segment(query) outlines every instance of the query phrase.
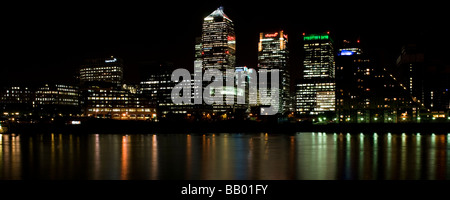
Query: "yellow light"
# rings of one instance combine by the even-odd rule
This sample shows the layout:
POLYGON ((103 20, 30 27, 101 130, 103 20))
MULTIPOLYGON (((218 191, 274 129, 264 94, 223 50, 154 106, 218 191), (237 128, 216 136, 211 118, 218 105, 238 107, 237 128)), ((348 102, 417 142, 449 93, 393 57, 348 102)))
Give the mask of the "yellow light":
POLYGON ((263 33, 260 33, 260 42, 258 44, 258 51, 262 51, 262 44, 261 40, 263 39, 263 33))

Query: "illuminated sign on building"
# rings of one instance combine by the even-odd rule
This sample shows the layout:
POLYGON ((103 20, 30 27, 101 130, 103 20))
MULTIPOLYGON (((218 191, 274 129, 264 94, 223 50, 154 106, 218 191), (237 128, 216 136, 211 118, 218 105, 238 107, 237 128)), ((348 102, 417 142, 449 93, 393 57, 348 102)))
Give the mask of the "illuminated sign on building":
POLYGON ((339 54, 339 56, 350 56, 355 54, 355 52, 347 50, 341 50, 339 54))
POLYGON ((340 49, 338 55, 339 56, 349 56, 362 54, 360 53, 362 52, 361 49, 357 48, 346 48, 344 49, 340 49))
POLYGON ((271 34, 265 34, 265 37, 277 37, 278 36, 278 32, 271 34))
POLYGON ((329 35, 325 34, 312 34, 304 36, 304 40, 327 40, 329 39, 329 35))
POLYGON ((111 60, 105 60, 105 63, 110 63, 118 61, 116 60, 118 59, 114 58, 111 60))

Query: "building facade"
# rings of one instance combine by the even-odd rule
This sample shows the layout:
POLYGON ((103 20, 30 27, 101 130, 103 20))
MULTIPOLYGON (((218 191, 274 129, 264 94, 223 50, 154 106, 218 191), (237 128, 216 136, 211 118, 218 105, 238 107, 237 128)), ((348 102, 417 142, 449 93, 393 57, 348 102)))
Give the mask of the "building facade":
POLYGON ((89 117, 106 119, 127 120, 146 120, 148 121, 155 120, 157 116, 155 107, 145 104, 137 94, 124 89, 111 87, 89 86, 82 91, 83 101, 83 112, 84 116, 89 117))
POLYGON ((154 120, 157 118, 155 105, 149 104, 139 94, 138 90, 139 88, 133 85, 128 85, 123 83, 123 60, 112 56, 107 58, 98 58, 86 60, 86 62, 80 67, 80 90, 81 98, 80 103, 83 116, 97 118, 124 120, 154 120))
POLYGON ((219 7, 219 8, 206 17, 204 19, 202 31, 202 51, 203 69, 218 69, 222 71, 234 68, 235 64, 236 42, 236 38, 235 34, 233 21, 223 12, 223 7, 219 7))
POLYGON ((1 116, 10 119, 14 119, 14 118, 26 116, 33 112, 34 89, 33 91, 29 86, 14 85, 12 86, 5 86, 0 89, 0 108, 1 116))
MULTIPOLYGON (((202 63, 203 71, 213 69, 217 69, 223 78, 224 84, 226 80, 225 70, 235 70, 236 50, 236 38, 233 21, 223 12, 223 7, 220 7, 204 18, 202 30, 202 38, 201 42, 202 46, 202 63)), ((234 111, 234 106, 225 104, 227 98, 223 96, 223 103, 213 103, 212 108, 212 113, 218 113, 218 115, 234 111)), ((210 93, 213 97, 217 94, 221 94, 227 90, 234 90, 230 88, 224 87, 215 88, 211 87, 210 93)), ((210 83, 203 82, 203 88, 210 83)))
POLYGON ((61 116, 75 116, 80 114, 80 106, 79 102, 80 98, 79 93, 79 87, 74 85, 60 84, 44 84, 43 86, 38 88, 35 92, 35 96, 33 106, 37 111, 39 115, 44 116, 52 117, 61 116))
MULTIPOLYGON (((259 37, 258 50, 258 69, 264 69, 268 71, 268 80, 270 80, 270 70, 275 69, 279 70, 280 77, 279 78, 279 95, 278 99, 279 104, 275 105, 278 109, 278 113, 285 113, 291 111, 292 107, 292 103, 290 99, 290 86, 289 59, 289 52, 287 47, 288 41, 288 35, 282 30, 278 32, 261 32, 259 37)), ((270 88, 270 81, 268 81, 268 88, 270 88)), ((270 92, 268 91, 262 91, 265 92, 270 92)), ((262 100, 264 102, 268 101, 262 100)))
POLYGON ((97 82, 109 83, 115 86, 120 87, 123 82, 123 60, 112 56, 111 57, 103 58, 87 59, 80 69, 80 81, 81 85, 90 83, 97 82))
POLYGON ((336 62, 336 118, 338 123, 385 123, 414 122, 419 119, 421 106, 417 99, 412 97, 409 88, 401 82, 397 75, 391 72, 388 68, 380 66, 370 55, 368 55, 361 49, 359 40, 344 40, 337 53, 336 62))
POLYGON ((335 75, 335 62, 333 42, 328 31, 327 33, 315 34, 303 34, 304 49, 303 72, 303 76, 299 83, 296 86, 296 113, 305 116, 315 116, 321 114, 335 112, 335 100, 336 102, 335 93, 336 88, 335 75))

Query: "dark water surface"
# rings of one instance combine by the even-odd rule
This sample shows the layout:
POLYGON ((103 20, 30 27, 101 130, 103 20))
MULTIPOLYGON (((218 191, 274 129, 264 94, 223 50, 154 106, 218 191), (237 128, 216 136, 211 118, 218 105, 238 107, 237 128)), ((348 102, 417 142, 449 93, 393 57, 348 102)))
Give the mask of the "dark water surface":
POLYGON ((14 135, 0 134, 0 180, 30 179, 51 180, 82 179, 80 180, 165 180, 169 179, 184 180, 328 180, 355 179, 362 180, 383 179, 393 180, 402 179, 423 180, 450 179, 450 134, 400 133, 324 133, 301 132, 289 134, 254 133, 186 134, 136 134, 131 135, 109 134, 48 134, 14 135))

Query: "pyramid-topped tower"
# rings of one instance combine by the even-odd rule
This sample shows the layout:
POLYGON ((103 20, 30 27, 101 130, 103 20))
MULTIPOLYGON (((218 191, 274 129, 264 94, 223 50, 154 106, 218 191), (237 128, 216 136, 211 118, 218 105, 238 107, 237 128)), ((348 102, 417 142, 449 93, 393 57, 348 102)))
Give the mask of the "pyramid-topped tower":
POLYGON ((235 67, 235 57, 236 47, 234 25, 232 21, 223 11, 223 7, 219 7, 219 8, 212 12, 211 14, 204 18, 202 33, 202 51, 203 69, 217 69, 222 70, 231 69, 235 67))

